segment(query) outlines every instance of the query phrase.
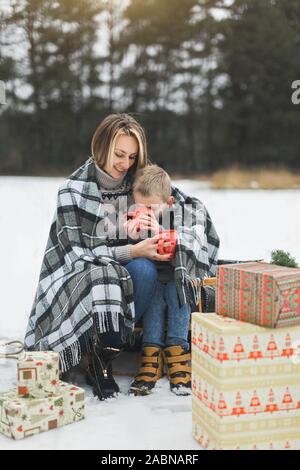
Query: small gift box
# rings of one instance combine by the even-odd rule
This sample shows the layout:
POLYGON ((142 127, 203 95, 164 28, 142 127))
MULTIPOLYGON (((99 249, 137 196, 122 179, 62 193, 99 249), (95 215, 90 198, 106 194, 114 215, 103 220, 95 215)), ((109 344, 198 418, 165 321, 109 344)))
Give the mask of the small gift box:
POLYGON ((36 395, 43 396, 53 393, 57 393, 57 387, 59 380, 59 357, 58 353, 50 351, 38 351, 34 352, 26 352, 25 355, 18 360, 17 367, 18 393, 20 397, 23 397, 31 395, 38 396, 36 395))
POLYGON ((69 424, 83 419, 85 410, 84 401, 85 397, 84 390, 78 387, 63 382, 59 382, 56 389, 56 393, 44 398, 31 396, 28 398, 19 397, 17 389, 2 393, 0 391, 0 432, 8 437, 18 440, 49 430, 69 424))

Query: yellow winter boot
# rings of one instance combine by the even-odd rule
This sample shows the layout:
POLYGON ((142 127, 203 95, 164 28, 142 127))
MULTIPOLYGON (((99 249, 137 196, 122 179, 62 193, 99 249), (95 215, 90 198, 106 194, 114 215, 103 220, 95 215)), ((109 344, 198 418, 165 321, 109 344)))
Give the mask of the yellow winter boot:
POLYGON ((164 361, 167 366, 167 374, 170 384, 171 391, 178 395, 191 395, 191 365, 190 367, 191 356, 190 352, 179 345, 169 346, 164 349, 164 361))
POLYGON ((139 371, 131 385, 129 391, 130 394, 139 395, 149 395, 151 391, 155 386, 157 381, 162 377, 163 373, 163 357, 162 350, 159 346, 154 346, 149 345, 144 347, 142 351, 141 361, 139 371))

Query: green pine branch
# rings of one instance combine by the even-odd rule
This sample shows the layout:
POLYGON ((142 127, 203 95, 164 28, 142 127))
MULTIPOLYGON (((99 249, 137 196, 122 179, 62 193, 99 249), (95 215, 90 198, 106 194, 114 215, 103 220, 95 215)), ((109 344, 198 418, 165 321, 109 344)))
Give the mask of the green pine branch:
POLYGON ((277 265, 295 268, 299 267, 297 263, 296 262, 295 258, 292 257, 289 252, 286 252, 282 250, 273 250, 271 253, 271 264, 275 264, 277 265))

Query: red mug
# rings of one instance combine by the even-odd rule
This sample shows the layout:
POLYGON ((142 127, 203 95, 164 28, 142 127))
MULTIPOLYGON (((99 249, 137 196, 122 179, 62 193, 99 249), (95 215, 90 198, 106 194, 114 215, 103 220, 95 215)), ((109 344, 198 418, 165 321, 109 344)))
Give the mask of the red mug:
POLYGON ((176 248, 177 238, 177 234, 176 230, 161 230, 159 233, 160 236, 158 242, 158 247, 157 252, 162 255, 166 254, 170 254, 170 259, 174 257, 176 248), (166 245, 168 242, 168 246, 166 245))

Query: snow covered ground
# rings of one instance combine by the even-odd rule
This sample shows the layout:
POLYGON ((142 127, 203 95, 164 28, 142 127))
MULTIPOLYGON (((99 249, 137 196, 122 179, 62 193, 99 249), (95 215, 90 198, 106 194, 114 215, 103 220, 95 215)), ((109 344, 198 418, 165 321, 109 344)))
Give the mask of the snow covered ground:
MULTIPOLYGON (((94 398, 90 388, 84 385, 86 392, 86 418, 82 421, 19 441, 14 441, 0 434, 0 450, 43 449, 91 449, 98 450, 159 449, 163 450, 184 449, 195 449, 199 450, 199 446, 191 434, 191 397, 177 397, 169 391, 168 383, 166 378, 161 379, 152 395, 147 397, 134 397, 126 395, 131 378, 125 377, 116 377, 122 393, 118 397, 101 402, 94 398)), ((15 386, 16 366, 15 361, 0 361, 0 390, 7 390, 15 386)))
MULTIPOLYGON (((191 434, 191 399, 187 397, 176 397, 169 391, 167 379, 161 380, 152 396, 135 398, 125 395, 131 378, 122 377, 118 378, 122 393, 117 399, 101 402, 93 399, 90 388, 86 386, 87 400, 86 420, 70 426, 36 436, 16 443, 0 435, 0 449, 66 449, 200 449, 191 434)), ((64 180, 60 178, 22 177, 0 177, 0 239, 1 253, 0 276, 1 293, 0 300, 0 338, 23 338, 36 287, 43 254, 56 203, 57 186, 64 180)), ((283 191, 243 190, 211 190, 200 182, 183 180, 175 184, 187 193, 196 196, 204 202, 209 211, 221 239, 220 258, 269 260, 271 249, 283 249, 289 251, 300 263, 300 191, 294 190, 283 191)), ((1 360, 0 365, 0 390, 6 390, 15 384, 15 362, 1 360)))

